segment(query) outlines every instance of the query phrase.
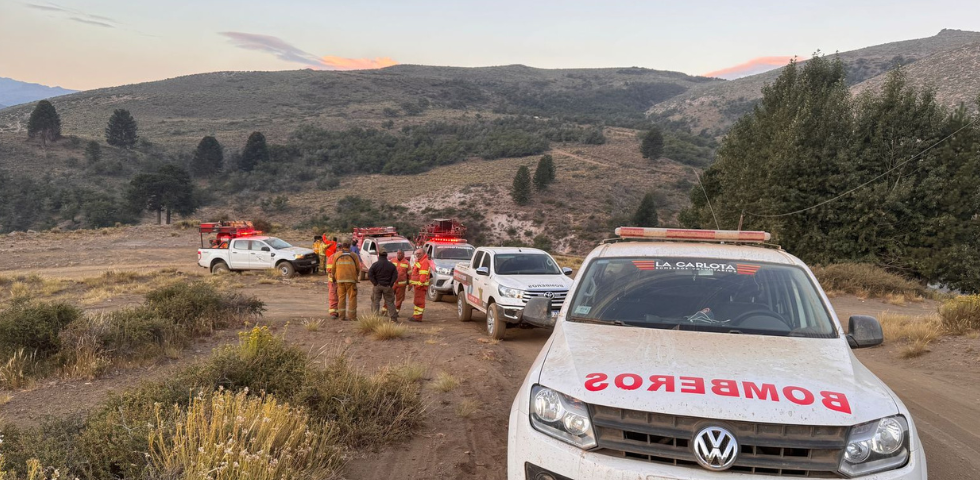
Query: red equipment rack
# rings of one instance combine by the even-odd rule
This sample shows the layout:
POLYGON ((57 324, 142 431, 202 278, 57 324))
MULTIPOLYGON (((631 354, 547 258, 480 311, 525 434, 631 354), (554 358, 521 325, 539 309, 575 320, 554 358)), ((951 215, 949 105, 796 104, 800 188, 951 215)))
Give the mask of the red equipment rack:
POLYGON ((466 243, 465 237, 466 229, 462 223, 455 219, 436 219, 422 228, 415 240, 415 245, 420 246, 429 241, 436 241, 442 243, 466 243))
POLYGON ((202 222, 199 227, 201 242, 201 248, 205 248, 204 237, 205 234, 216 234, 216 239, 211 242, 210 248, 227 248, 227 244, 231 239, 241 237, 258 235, 263 232, 256 230, 251 221, 224 221, 222 222, 202 222))

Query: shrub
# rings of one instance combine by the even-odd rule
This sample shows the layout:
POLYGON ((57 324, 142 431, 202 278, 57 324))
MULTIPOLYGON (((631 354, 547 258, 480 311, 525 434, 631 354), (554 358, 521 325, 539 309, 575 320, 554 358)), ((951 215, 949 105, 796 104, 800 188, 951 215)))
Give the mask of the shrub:
POLYGON ((12 353, 21 348, 31 352, 36 352, 39 357, 44 358, 57 352, 61 345, 59 334, 68 324, 82 316, 82 312, 78 309, 65 303, 49 304, 20 302, 0 313, 0 352, 12 353))
POLYGON ((272 335, 267 327, 255 327, 251 331, 239 333, 239 344, 235 346, 226 346, 215 353, 206 369, 206 374, 209 378, 216 379, 215 385, 231 389, 249 388, 257 392, 273 393, 281 398, 287 398, 301 388, 304 375, 308 366, 308 359, 305 353, 297 348, 287 345, 282 338, 272 335))
POLYGON ((0 364, 0 389, 22 389, 31 385, 35 377, 39 376, 38 372, 40 365, 37 359, 36 351, 27 351, 22 348, 17 351, 4 363, 0 364))
POLYGON ((194 283, 178 283, 149 293, 146 297, 146 307, 154 314, 182 328, 189 329, 189 336, 194 337, 209 334, 215 329, 229 326, 239 317, 257 315, 264 310, 264 303, 253 297, 245 297, 239 294, 223 295, 209 284, 198 282, 194 283))
POLYGON ((911 358, 927 353, 927 346, 941 334, 941 328, 939 320, 934 317, 918 317, 885 313, 880 316, 879 320, 882 326, 884 337, 887 342, 898 341, 906 343, 901 350, 902 358, 911 358))
POLYGON ((825 290, 857 295, 869 295, 875 297, 883 297, 888 294, 901 294, 909 296, 924 296, 928 294, 924 286, 899 275, 889 272, 882 268, 871 264, 859 263, 840 263, 824 266, 816 266, 811 269, 825 290))
POLYGON ((956 335, 961 334, 969 330, 980 330, 980 295, 958 296, 943 302, 939 309, 939 313, 943 328, 948 332, 956 335))
POLYGON ((314 421, 303 411, 281 403, 271 396, 248 397, 247 389, 237 393, 222 390, 206 395, 199 395, 192 400, 186 412, 179 408, 166 412, 157 406, 157 422, 149 433, 149 454, 152 477, 160 478, 269 479, 306 479, 330 477, 329 473, 341 464, 341 452, 324 430, 322 425, 314 421))

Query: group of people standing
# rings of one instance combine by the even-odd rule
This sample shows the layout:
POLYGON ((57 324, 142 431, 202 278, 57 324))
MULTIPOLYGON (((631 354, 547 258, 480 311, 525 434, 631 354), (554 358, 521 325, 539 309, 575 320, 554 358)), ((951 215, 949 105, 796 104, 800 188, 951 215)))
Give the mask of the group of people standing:
MULTIPOLYGON (((404 251, 398 250, 394 261, 389 261, 387 252, 383 247, 378 251, 379 259, 368 269, 367 276, 373 287, 371 302, 372 313, 386 315, 394 322, 398 322, 398 315, 408 289, 414 289, 414 308, 410 321, 422 322, 430 276, 430 263, 423 249, 416 249, 414 265, 405 256, 404 251), (383 299, 384 306, 380 306, 383 299)), ((362 270, 361 261, 351 242, 338 243, 336 236, 330 241, 323 235, 314 237, 313 249, 319 257, 323 269, 328 278, 328 312, 331 317, 344 320, 357 321, 357 287, 362 270)))

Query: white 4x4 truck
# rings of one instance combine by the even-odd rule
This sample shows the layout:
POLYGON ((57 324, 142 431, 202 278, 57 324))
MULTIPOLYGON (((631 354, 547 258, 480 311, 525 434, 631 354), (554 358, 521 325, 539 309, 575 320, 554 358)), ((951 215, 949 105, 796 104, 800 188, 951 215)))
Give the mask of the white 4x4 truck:
POLYGON ((476 250, 470 261, 457 264, 454 270, 454 289, 457 296, 457 310, 460 321, 470 321, 474 309, 486 314, 487 333, 493 338, 502 339, 508 326, 522 324, 522 312, 528 301, 534 298, 544 298, 556 314, 560 308, 573 281, 568 277, 573 273, 570 268, 560 268, 557 263, 546 251, 530 248, 504 247, 481 247, 476 250))
POLYGON ((587 257, 558 316, 552 318, 550 302, 533 298, 524 309, 523 320, 541 325, 555 324, 553 333, 533 365, 513 404, 509 422, 508 479, 618 479, 667 480, 775 479, 788 477, 859 478, 870 480, 926 480, 926 458, 910 414, 899 398, 852 354, 852 349, 879 345, 883 340, 881 327, 873 317, 853 316, 846 332, 813 274, 800 260, 782 250, 761 245, 770 234, 758 232, 623 228, 616 230, 621 239, 601 244, 587 257))
POLYGON ((293 246, 279 238, 264 236, 245 236, 230 239, 226 248, 202 248, 198 250, 198 266, 208 268, 213 275, 231 271, 263 269, 277 269, 280 275, 286 278, 292 277, 296 273, 306 274, 314 272, 318 264, 318 257, 311 249, 293 246))

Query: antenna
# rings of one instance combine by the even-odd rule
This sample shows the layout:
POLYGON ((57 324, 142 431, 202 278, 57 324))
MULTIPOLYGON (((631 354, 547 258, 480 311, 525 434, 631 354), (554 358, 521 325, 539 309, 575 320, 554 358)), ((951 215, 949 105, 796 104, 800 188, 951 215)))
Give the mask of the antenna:
POLYGON ((701 188, 706 200, 708 206, 713 218, 716 228, 716 229, 720 230, 720 226, 716 216, 714 212, 707 194, 705 188, 704 188, 697 170, 692 168, 692 172, 693 171, 698 181, 698 183, 701 188))

